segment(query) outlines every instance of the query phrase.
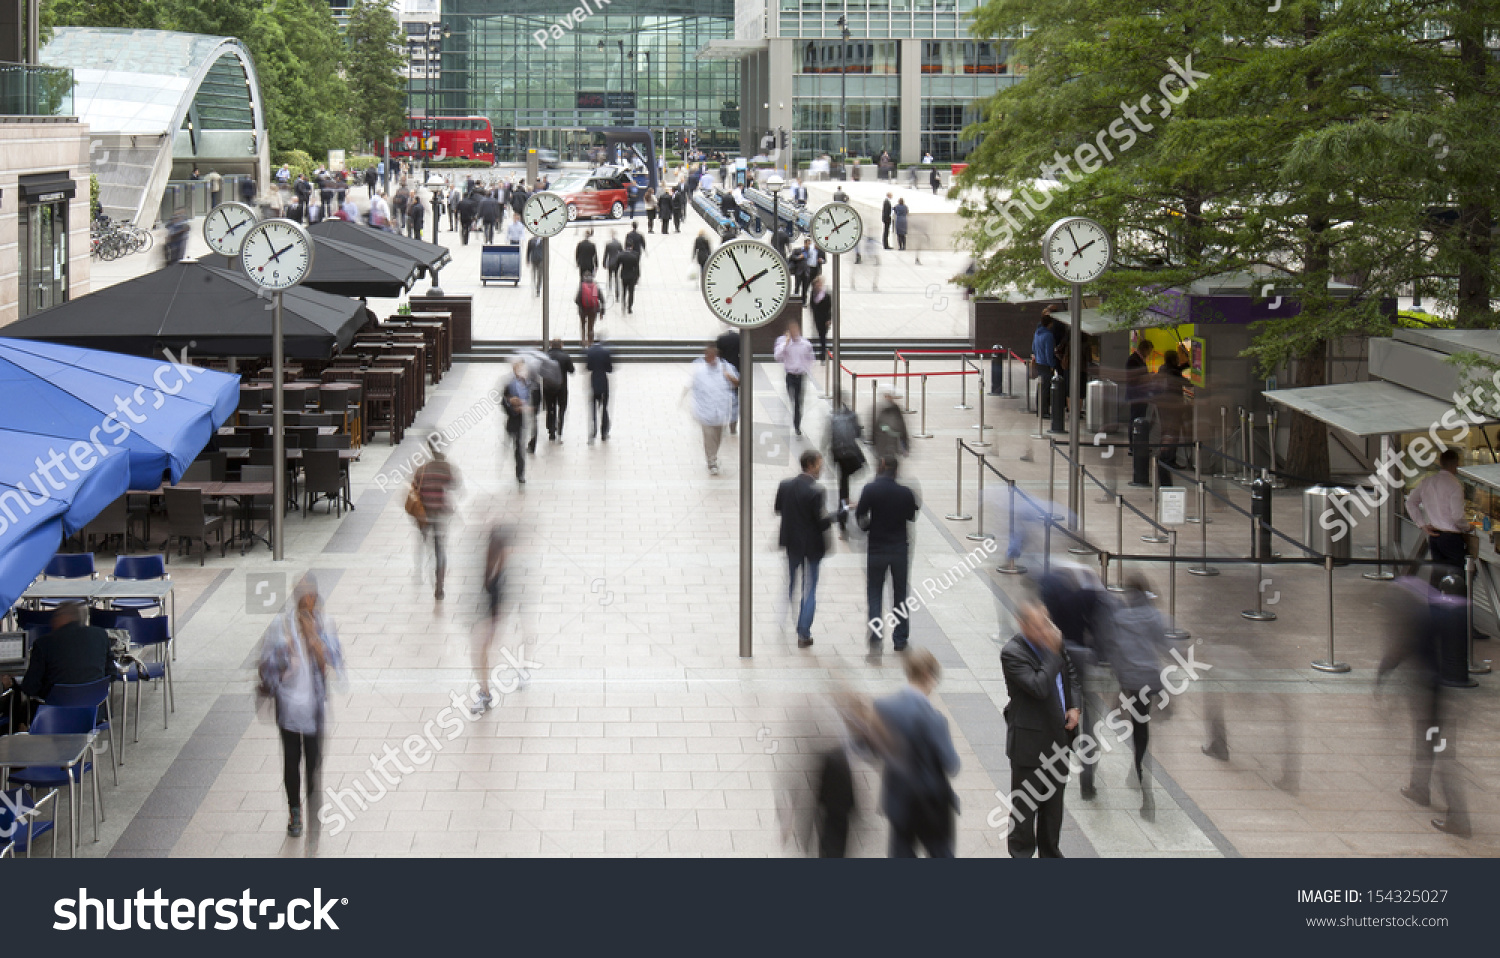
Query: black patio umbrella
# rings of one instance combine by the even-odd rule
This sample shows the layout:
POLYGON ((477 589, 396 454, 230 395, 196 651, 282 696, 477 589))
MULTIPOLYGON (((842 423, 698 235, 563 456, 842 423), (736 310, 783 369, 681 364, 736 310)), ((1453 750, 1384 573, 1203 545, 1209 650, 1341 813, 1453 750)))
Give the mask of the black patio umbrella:
POLYGON ((406 257, 416 261, 425 271, 433 274, 452 260, 447 247, 411 238, 395 233, 337 219, 330 219, 311 226, 308 231, 321 239, 328 239, 374 251, 406 257))
MULTIPOLYGON (((190 356, 229 357, 260 357, 271 355, 271 303, 245 275, 187 260, 77 298, 4 327, 5 335, 147 357, 159 357, 164 346, 180 356, 185 346, 190 356)), ((367 318, 362 304, 352 299, 298 286, 283 293, 284 355, 296 359, 328 359, 348 346, 367 318)))
MULTIPOLYGON (((420 264, 412 257, 373 249, 314 234, 314 252, 312 268, 302 287, 350 297, 395 298, 411 288, 420 272, 420 264)), ((237 258, 233 263, 236 270, 243 270, 237 258)))

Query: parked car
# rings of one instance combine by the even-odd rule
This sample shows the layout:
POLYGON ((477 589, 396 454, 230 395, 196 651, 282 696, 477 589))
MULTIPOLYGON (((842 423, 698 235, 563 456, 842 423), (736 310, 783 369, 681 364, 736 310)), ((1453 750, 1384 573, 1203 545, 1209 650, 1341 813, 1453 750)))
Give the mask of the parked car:
POLYGON ((537 153, 539 165, 543 168, 550 169, 555 169, 559 167, 561 162, 559 154, 557 151, 549 149, 538 149, 537 153))
POLYGON ((568 217, 570 221, 582 218, 607 217, 620 220, 625 214, 628 201, 628 193, 621 181, 612 177, 591 175, 580 177, 569 177, 560 181, 551 189, 562 196, 567 206, 568 217))

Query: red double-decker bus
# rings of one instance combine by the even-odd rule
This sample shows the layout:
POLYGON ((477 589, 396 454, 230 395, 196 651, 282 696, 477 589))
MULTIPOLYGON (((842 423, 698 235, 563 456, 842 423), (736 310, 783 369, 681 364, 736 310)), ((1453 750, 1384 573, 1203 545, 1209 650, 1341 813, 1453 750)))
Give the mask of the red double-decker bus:
MULTIPOLYGON (((408 117, 406 132, 391 139, 391 155, 398 159, 430 159, 453 158, 494 162, 494 136, 491 121, 483 116, 443 117, 408 117)), ((377 155, 383 148, 383 144, 377 143, 377 155)))

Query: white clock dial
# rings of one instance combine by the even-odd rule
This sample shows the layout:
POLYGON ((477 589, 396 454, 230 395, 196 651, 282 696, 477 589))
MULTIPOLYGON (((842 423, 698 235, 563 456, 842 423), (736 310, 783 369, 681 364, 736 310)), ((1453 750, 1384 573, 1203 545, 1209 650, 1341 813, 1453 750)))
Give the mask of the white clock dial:
POLYGON ((1043 238, 1043 254, 1045 265, 1059 279, 1069 283, 1081 284, 1091 282, 1099 278, 1111 264, 1114 246, 1108 233, 1098 222, 1082 217, 1069 217, 1060 220, 1048 229, 1043 238))
POLYGON ((299 224, 286 220, 276 219, 261 223, 251 228, 244 239, 240 253, 242 266, 251 280, 265 288, 275 290, 287 289, 303 281, 310 272, 313 260, 313 245, 311 237, 299 224))
POLYGON ((784 259, 771 247, 753 240, 735 240, 721 246, 710 255, 703 272, 702 289, 706 303, 721 320, 738 327, 751 328, 765 324, 779 315, 787 301, 791 287, 789 270, 784 259))
POLYGON ((234 201, 222 204, 209 213, 203 224, 204 239, 213 251, 221 255, 232 257, 239 254, 246 234, 257 221, 256 213, 248 206, 234 201))
POLYGON ((570 218, 569 209, 561 196, 555 193, 546 191, 533 194, 528 198, 523 208, 523 224, 528 231, 537 237, 549 237, 557 235, 565 228, 570 218))
POLYGON ((853 250, 861 239, 863 230, 862 221, 857 211, 848 204, 835 202, 824 205, 813 214, 810 223, 810 231, 815 245, 824 253, 839 254, 853 250))

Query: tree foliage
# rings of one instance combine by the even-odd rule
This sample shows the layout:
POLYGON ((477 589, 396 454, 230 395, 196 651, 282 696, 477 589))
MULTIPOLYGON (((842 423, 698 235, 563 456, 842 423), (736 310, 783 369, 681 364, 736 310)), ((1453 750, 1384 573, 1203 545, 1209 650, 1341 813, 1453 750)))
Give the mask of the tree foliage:
POLYGON ((380 0, 357 0, 350 12, 346 33, 348 48, 347 80, 352 98, 352 111, 356 131, 362 143, 370 144, 385 136, 401 133, 405 125, 405 96, 406 92, 404 35, 399 22, 389 6, 380 0))
MULTIPOLYGON (((976 286, 1035 288, 1056 285, 1040 264, 1039 236, 1063 215, 1090 215, 1112 229, 1117 241, 1116 267, 1098 284, 1112 314, 1131 320, 1145 312, 1160 291, 1223 273, 1261 273, 1302 306, 1298 315, 1263 323, 1252 351, 1267 370, 1287 363, 1295 386, 1322 383, 1327 342, 1339 336, 1390 331, 1379 305, 1420 275, 1428 276, 1427 295, 1458 303, 1460 261, 1484 279, 1469 297, 1469 312, 1487 324, 1493 252, 1486 230, 1455 228, 1440 236, 1425 230, 1428 207, 1460 204, 1460 223, 1490 222, 1484 211, 1495 186, 1493 124, 1483 124, 1479 90, 1494 101, 1491 82, 1450 43, 1423 40, 1426 19, 1443 17, 1458 26, 1455 7, 1487 6, 1490 23, 1500 0, 1394 3, 1383 0, 1283 0, 1278 9, 1226 0, 1166 0, 1146 8, 1130 0, 993 0, 976 13, 976 36, 1028 36, 1015 50, 1028 67, 1023 81, 995 95, 971 135, 982 139, 960 184, 970 188, 965 237, 979 256, 976 286), (1349 296, 1330 292, 1331 283, 1352 286, 1349 296), (1448 145, 1446 162, 1433 146, 1448 145), (1486 163, 1488 177, 1473 176, 1486 163)), ((1288 471, 1317 478, 1327 472, 1326 434, 1314 421, 1295 416, 1288 471)))

